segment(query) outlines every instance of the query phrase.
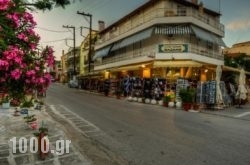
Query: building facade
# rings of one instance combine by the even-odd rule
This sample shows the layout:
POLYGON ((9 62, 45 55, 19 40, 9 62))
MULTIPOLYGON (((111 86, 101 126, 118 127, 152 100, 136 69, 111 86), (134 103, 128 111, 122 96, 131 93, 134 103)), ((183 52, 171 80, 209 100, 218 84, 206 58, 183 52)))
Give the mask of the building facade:
POLYGON ((90 55, 92 58, 93 54, 94 50, 93 51, 93 46, 95 43, 97 36, 97 31, 93 30, 92 31, 92 35, 91 33, 92 41, 91 39, 92 44, 92 48, 91 52, 89 50, 90 46, 89 45, 90 39, 90 35, 88 34, 81 43, 80 48, 80 55, 79 59, 80 65, 79 64, 80 68, 79 75, 77 76, 83 77, 87 75, 91 72, 93 72, 94 66, 92 60, 89 61, 89 53, 90 53, 92 54, 90 55))
POLYGON ((243 54, 248 55, 246 56, 250 56, 250 41, 246 41, 248 42, 243 42, 235 44, 230 48, 226 48, 223 50, 224 54, 226 54, 230 56, 237 56, 243 54))
POLYGON ((61 71, 60 82, 65 83, 67 80, 67 57, 65 53, 64 54, 64 50, 62 51, 61 62, 61 71))
POLYGON ((62 68, 63 74, 65 78, 64 78, 66 82, 69 80, 73 79, 74 75, 78 75, 80 71, 80 47, 76 47, 75 49, 75 53, 73 48, 69 48, 68 52, 64 54, 63 53, 62 60, 62 68))
POLYGON ((94 71, 102 74, 104 78, 120 78, 128 75, 145 78, 160 77, 167 79, 175 79, 179 77, 205 81, 210 79, 214 79, 214 74, 207 74, 211 71, 214 72, 214 68, 218 65, 224 65, 224 57, 222 53, 222 47, 225 46, 222 39, 224 36, 224 27, 220 22, 220 14, 204 7, 202 3, 199 4, 194 0, 190 2, 182 0, 151 0, 125 16, 116 22, 99 32, 99 38, 95 46, 94 65, 94 71))

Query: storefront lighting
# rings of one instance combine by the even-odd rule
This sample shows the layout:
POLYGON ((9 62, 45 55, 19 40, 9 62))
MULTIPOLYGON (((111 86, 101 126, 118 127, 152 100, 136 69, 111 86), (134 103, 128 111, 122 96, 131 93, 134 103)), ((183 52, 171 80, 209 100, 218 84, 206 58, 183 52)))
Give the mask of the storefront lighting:
POLYGON ((145 65, 141 65, 142 68, 145 68, 145 65))
POLYGON ((207 73, 208 71, 208 69, 204 69, 206 70, 203 72, 207 73))

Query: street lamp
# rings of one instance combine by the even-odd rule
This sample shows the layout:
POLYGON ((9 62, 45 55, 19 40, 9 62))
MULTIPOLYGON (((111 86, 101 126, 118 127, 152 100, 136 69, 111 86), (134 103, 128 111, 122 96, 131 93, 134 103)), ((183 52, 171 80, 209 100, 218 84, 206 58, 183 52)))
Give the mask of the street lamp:
POLYGON ((92 47, 92 15, 88 13, 87 15, 86 13, 77 11, 77 15, 78 14, 89 17, 89 26, 90 24, 89 29, 89 46, 88 61, 88 70, 90 73, 91 67, 91 63, 92 59, 91 61, 92 47))
POLYGON ((65 26, 63 24, 63 28, 72 28, 73 30, 73 76, 77 75, 76 74, 76 66, 75 51, 75 26, 67 26, 69 25, 65 26))

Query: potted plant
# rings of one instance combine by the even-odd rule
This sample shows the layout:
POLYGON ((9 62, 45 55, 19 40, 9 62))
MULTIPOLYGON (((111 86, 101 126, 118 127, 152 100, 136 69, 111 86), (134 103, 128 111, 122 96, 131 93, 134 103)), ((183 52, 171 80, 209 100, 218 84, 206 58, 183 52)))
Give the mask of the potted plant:
POLYGON ((32 100, 24 100, 21 104, 21 108, 25 108, 23 107, 28 108, 35 106, 34 105, 32 100))
POLYGON ((16 107, 17 107, 21 104, 19 99, 18 98, 14 98, 10 101, 10 105, 16 107))
POLYGON ((26 122, 27 123, 31 123, 37 120, 35 117, 35 115, 28 115, 24 117, 24 118, 26 122))
POLYGON ((192 105, 192 104, 194 101, 195 90, 192 88, 188 88, 186 89, 184 88, 180 90, 179 95, 182 101, 182 105, 184 110, 187 111, 190 109, 191 109, 192 105))
POLYGON ((42 128, 41 126, 38 130, 38 132, 34 133, 34 137, 35 135, 38 139, 38 143, 39 155, 41 160, 45 160, 47 155, 50 153, 48 152, 43 152, 46 151, 50 151, 46 148, 49 147, 48 138, 45 137, 48 136, 48 128, 43 126, 43 125, 42 123, 42 128), (43 148, 42 145, 42 143, 43 144, 43 148), (42 142, 43 140, 43 143, 42 142))
POLYGON ((171 98, 171 96, 169 95, 167 95, 163 97, 163 105, 167 107, 169 102, 170 102, 171 98))

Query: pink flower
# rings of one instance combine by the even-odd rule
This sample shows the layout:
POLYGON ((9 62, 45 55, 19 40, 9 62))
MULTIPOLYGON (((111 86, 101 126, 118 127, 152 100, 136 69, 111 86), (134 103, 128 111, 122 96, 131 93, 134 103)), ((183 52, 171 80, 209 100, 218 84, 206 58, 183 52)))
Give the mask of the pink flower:
POLYGON ((21 33, 17 35, 17 39, 18 37, 19 39, 24 41, 27 42, 28 41, 28 37, 23 33, 21 33))
POLYGON ((26 76, 29 77, 33 76, 34 74, 35 76, 35 71, 34 70, 30 70, 26 72, 26 76))
POLYGON ((43 84, 45 81, 42 77, 38 79, 37 82, 39 84, 43 84))
POLYGON ((3 60, 0 59, 0 69, 6 70, 9 66, 9 63, 7 61, 3 60))
POLYGON ((25 82, 26 83, 28 84, 31 83, 30 80, 26 79, 25 82))
POLYGON ((14 59, 15 63, 20 64, 22 63, 22 58, 20 57, 15 57, 14 59))
POLYGON ((0 0, 0 10, 2 10, 2 11, 7 9, 9 7, 10 1, 11 0, 0 0))
POLYGON ((19 1, 7 0, 0 0, 0 19, 3 20, 3 24, 0 25, 0 31, 3 43, 3 45, 7 45, 7 47, 3 46, 1 50, 0 57, 0 71, 1 75, 0 78, 0 82, 9 90, 8 93, 12 94, 16 92, 17 88, 13 88, 13 83, 20 83, 21 87, 22 85, 24 90, 20 89, 20 94, 24 94, 26 89, 41 91, 45 91, 49 85, 50 81, 50 73, 43 73, 44 66, 52 66, 54 63, 53 49, 51 47, 47 47, 43 50, 37 59, 37 47, 40 39, 39 35, 35 33, 34 28, 36 24, 31 13, 28 13, 27 7, 20 5, 19 1))
POLYGON ((18 80, 19 79, 21 75, 21 71, 18 69, 14 69, 16 70, 11 71, 11 78, 16 79, 14 80, 18 80))
POLYGON ((33 18, 32 14, 25 12, 24 14, 23 12, 23 17, 24 21, 31 24, 32 26, 32 27, 36 25, 36 23, 33 18))
POLYGON ((32 51, 34 51, 36 48, 37 44, 31 43, 29 43, 29 46, 32 51))
POLYGON ((35 69, 37 71, 41 70, 40 69, 40 67, 36 66, 35 69))
POLYGON ((6 17, 14 22, 14 26, 17 27, 19 27, 20 23, 18 14, 17 13, 13 13, 11 14, 7 14, 7 16, 6 17))

